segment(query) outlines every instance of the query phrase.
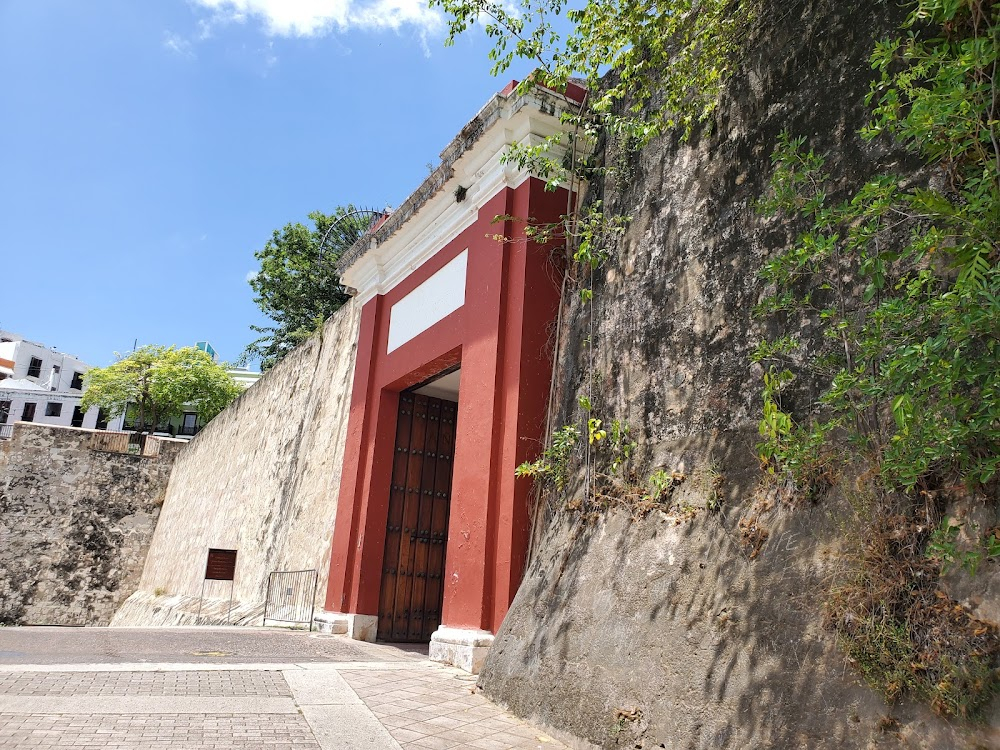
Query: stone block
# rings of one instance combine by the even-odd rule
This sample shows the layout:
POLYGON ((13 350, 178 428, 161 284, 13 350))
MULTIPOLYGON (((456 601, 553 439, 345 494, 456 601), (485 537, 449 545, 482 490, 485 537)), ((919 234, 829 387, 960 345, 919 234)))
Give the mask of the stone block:
POLYGON ((478 674, 485 660, 490 647, 494 640, 494 634, 482 630, 453 628, 442 625, 432 634, 429 650, 430 660, 452 665, 472 674, 478 674))
POLYGON ((375 642, 377 633, 378 616, 350 613, 337 613, 322 611, 314 616, 313 622, 320 632, 338 634, 344 634, 355 640, 361 640, 369 642, 375 642))

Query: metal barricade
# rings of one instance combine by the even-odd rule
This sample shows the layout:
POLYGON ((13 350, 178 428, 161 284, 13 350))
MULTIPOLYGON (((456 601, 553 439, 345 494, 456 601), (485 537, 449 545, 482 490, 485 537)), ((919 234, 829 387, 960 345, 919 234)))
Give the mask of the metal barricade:
POLYGON ((318 581, 318 571, 314 569, 297 571, 276 571, 269 574, 265 603, 263 625, 270 621, 297 624, 307 624, 312 632, 315 603, 315 597, 318 581))

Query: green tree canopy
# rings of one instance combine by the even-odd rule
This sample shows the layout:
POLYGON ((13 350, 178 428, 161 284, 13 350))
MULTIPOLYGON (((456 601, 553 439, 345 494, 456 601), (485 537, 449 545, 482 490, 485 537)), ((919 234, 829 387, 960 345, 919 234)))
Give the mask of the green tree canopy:
POLYGON ((137 408, 139 425, 154 426, 193 408, 205 420, 211 419, 226 407, 241 393, 241 389, 227 373, 224 367, 216 362, 205 352, 192 347, 179 348, 151 345, 142 347, 107 367, 89 369, 84 378, 85 390, 81 404, 82 411, 97 406, 112 415, 123 414, 130 404, 137 408))
POLYGON ((256 295, 254 300, 258 306, 276 325, 250 327, 261 336, 247 346, 240 358, 241 363, 258 358, 262 370, 267 370, 296 346, 318 330, 326 319, 349 299, 335 268, 336 261, 368 228, 370 217, 349 215, 354 211, 354 206, 337 207, 331 215, 316 211, 308 214, 312 227, 299 223, 290 223, 275 231, 263 248, 254 254, 261 263, 261 269, 249 282, 256 295), (338 225, 327 237, 327 243, 321 248, 323 238, 335 221, 338 225))

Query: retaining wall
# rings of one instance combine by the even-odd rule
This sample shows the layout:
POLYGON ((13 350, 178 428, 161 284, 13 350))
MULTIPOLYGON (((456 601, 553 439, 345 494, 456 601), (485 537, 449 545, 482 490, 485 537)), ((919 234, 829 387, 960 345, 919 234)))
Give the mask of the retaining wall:
POLYGON ((136 589, 162 503, 169 474, 184 441, 149 438, 146 452, 155 454, 142 456, 104 450, 110 433, 66 427, 17 423, 11 440, 0 442, 0 624, 106 625, 121 602, 136 589))
POLYGON ((137 593, 114 618, 113 625, 183 624, 194 622, 201 601, 202 622, 227 622, 230 590, 242 623, 259 625, 269 572, 280 570, 317 569, 316 601, 321 604, 328 574, 330 548, 342 467, 359 324, 359 308, 350 302, 327 321, 321 333, 300 345, 201 431, 179 457, 169 483, 163 509, 137 593), (238 550, 234 582, 204 580, 207 553, 210 548, 238 550))

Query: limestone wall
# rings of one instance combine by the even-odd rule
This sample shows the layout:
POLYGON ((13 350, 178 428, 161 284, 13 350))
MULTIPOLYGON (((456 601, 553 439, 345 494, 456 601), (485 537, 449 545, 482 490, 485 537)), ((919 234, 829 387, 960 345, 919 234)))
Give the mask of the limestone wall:
POLYGON ((74 428, 18 423, 11 440, 0 442, 0 624, 106 625, 121 602, 136 589, 152 534, 158 517, 171 467, 184 442, 171 440, 159 440, 159 455, 150 457, 100 451, 90 448, 93 436, 103 437, 105 433, 74 428))
MULTIPOLYGON (((532 562, 479 676, 486 695, 527 716, 603 747, 682 749, 1000 748, 1000 700, 988 707, 980 723, 943 720, 920 702, 889 704, 866 684, 824 619, 824 600, 856 552, 852 530, 865 521, 863 499, 850 480, 815 502, 790 503, 763 487, 755 453, 762 373, 748 358, 762 331, 751 311, 765 291, 756 273, 769 250, 785 246, 797 227, 762 217, 753 209, 771 173, 769 157, 783 128, 805 136, 828 160, 826 171, 857 181, 880 169, 910 170, 905 155, 889 151, 885 142, 866 143, 856 134, 868 115, 863 101, 872 73, 868 58, 877 35, 896 36, 900 10, 895 3, 810 0, 792 5, 769 1, 762 4, 763 33, 750 41, 747 63, 739 69, 721 104, 717 128, 684 144, 666 136, 632 157, 610 139, 603 156, 622 175, 593 186, 611 212, 633 216, 626 234, 594 281, 593 303, 582 306, 571 289, 567 297, 557 374, 557 425, 580 421, 577 395, 590 395, 596 417, 630 423, 638 444, 639 482, 654 469, 684 472, 670 512, 634 513, 627 507, 581 515, 549 495, 532 562)), ((990 593, 984 582, 974 594, 958 596, 972 603, 990 593)), ((816 396, 796 392, 800 406, 816 396)), ((977 580, 992 580, 984 567, 977 580)), ((805 341, 819 331, 802 330, 805 341)))
MULTIPOLYGON (((181 624, 194 621, 201 597, 208 548, 238 550, 233 596, 240 621, 259 625, 268 573, 278 570, 318 569, 317 602, 321 604, 328 574, 329 554, 342 466, 359 323, 359 308, 350 302, 327 322, 322 333, 299 346, 200 432, 179 457, 170 480, 163 508, 137 594, 117 614, 112 625, 181 624)), ((205 587, 201 621, 226 622, 230 583, 208 581, 205 587)))

